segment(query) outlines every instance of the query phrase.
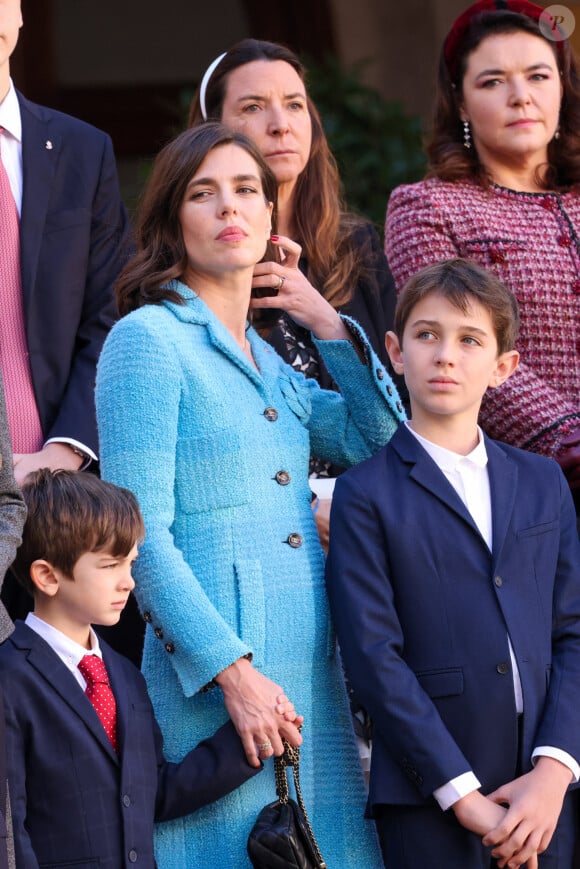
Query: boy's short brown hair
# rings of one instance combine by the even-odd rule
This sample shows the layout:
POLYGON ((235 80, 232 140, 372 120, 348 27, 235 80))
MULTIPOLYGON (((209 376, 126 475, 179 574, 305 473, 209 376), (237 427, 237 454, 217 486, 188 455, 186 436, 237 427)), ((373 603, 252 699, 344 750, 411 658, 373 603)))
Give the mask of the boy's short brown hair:
POLYGON ((30 566, 36 560, 43 559, 72 579, 74 566, 84 553, 105 550, 114 557, 126 557, 135 544, 144 537, 144 524, 136 498, 131 491, 101 480, 92 474, 76 471, 42 469, 27 475, 21 490, 29 512, 23 531, 22 543, 17 552, 13 568, 18 580, 31 595, 35 594, 35 587, 30 578, 30 566))
POLYGON ((519 311, 517 301, 512 293, 490 272, 467 259, 457 258, 431 265, 423 269, 408 280, 399 294, 395 313, 394 330, 402 347, 404 329, 412 310, 423 298, 430 294, 438 294, 460 310, 465 313, 469 305, 470 297, 475 299, 490 313, 498 346, 498 355, 514 349, 519 327, 519 311))

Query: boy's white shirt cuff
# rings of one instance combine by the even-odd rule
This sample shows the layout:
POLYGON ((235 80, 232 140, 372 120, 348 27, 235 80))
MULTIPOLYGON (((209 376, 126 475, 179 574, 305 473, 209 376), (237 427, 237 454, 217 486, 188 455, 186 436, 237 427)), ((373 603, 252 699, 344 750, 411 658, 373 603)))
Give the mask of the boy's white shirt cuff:
POLYGON ((533 749, 531 761, 533 766, 540 756, 545 756, 550 757, 560 762, 564 765, 569 768, 573 776, 571 784, 580 781, 580 766, 576 760, 569 754, 565 751, 551 746, 539 746, 533 749))
POLYGON ((460 775, 434 791, 433 795, 442 810, 445 811, 461 798, 480 788, 481 784, 473 772, 469 771, 460 775))

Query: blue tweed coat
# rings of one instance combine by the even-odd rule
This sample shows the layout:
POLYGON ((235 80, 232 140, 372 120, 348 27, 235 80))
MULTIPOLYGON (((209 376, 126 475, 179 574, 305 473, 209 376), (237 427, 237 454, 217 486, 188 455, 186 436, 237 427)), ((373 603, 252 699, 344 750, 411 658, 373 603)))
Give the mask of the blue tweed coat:
MULTIPOLYGON (((371 869, 382 865, 372 826, 363 819, 365 792, 325 593, 324 561, 311 508, 307 475, 310 452, 347 466, 370 456, 389 440, 402 416, 397 396, 383 367, 369 350, 364 365, 349 341, 317 342, 325 361, 343 393, 327 392, 289 367, 251 327, 247 334, 259 372, 253 368, 223 325, 185 285, 175 283, 186 304, 147 305, 117 322, 106 341, 99 364, 96 391, 103 477, 134 490, 142 506, 147 532, 135 570, 137 598, 147 623, 143 668, 170 761, 180 759, 190 748, 227 719, 222 694, 217 688, 201 692, 214 676, 239 657, 251 651, 254 665, 283 687, 305 718, 301 768, 304 798, 329 869, 371 869)), ((273 771, 268 769, 231 795, 185 819, 158 825, 156 847, 159 869, 250 867, 245 850, 246 837, 260 809, 275 797, 273 771)))

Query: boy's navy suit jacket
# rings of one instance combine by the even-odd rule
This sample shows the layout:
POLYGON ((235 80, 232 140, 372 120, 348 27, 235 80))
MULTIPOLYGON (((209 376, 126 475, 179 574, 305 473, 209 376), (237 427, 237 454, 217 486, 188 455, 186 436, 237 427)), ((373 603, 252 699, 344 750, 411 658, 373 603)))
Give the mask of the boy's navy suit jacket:
POLYGON ((93 707, 72 674, 43 639, 22 622, 17 622, 15 632, 0 648, 0 680, 5 694, 8 766, 17 866, 27 869, 68 865, 85 869, 116 869, 133 867, 154 868, 153 829, 154 820, 167 820, 193 811, 232 790, 258 771, 248 765, 239 738, 230 722, 176 764, 164 761, 161 737, 142 676, 135 666, 101 641, 103 656, 117 704, 119 758, 116 754, 93 707))
POLYGON ((580 549, 571 494, 558 465, 551 460, 486 439, 493 519, 493 544, 491 553, 457 493, 414 436, 402 425, 385 449, 338 478, 333 500, 327 582, 340 647, 355 693, 375 721, 369 804, 421 804, 450 779, 473 769, 485 794, 515 777, 519 760, 524 771, 529 770, 534 746, 555 746, 580 760, 580 549), (522 685, 524 710, 518 758, 518 726, 507 634, 514 649, 522 685))

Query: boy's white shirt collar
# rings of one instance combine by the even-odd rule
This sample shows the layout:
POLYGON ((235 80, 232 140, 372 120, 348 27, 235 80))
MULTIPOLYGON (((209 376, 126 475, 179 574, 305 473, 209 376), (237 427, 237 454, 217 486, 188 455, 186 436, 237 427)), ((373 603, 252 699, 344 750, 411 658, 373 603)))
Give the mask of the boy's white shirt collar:
POLYGON ((412 435, 416 438, 442 471, 453 472, 461 461, 471 462, 479 468, 485 468, 488 462, 488 458, 483 435, 481 428, 477 425, 478 443, 474 449, 466 456, 447 449, 428 440, 414 430, 409 423, 409 421, 405 421, 405 424, 412 435))
POLYGON ((83 657, 88 654, 93 654, 103 658, 97 635, 91 626, 90 631, 91 648, 88 650, 51 625, 47 623, 31 612, 26 617, 25 622, 28 626, 45 640, 71 671, 78 671, 78 665, 83 657))

